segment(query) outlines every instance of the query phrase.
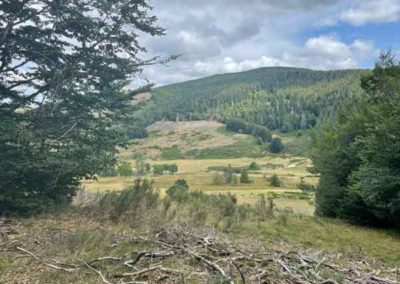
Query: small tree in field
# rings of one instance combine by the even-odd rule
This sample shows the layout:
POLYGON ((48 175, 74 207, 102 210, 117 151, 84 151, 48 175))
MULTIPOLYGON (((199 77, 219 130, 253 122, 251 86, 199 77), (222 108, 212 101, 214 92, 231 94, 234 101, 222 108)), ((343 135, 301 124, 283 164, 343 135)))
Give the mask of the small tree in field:
POLYGON ((280 178, 276 175, 274 175, 268 179, 270 183, 271 186, 276 187, 280 187, 282 186, 282 182, 280 178))
POLYGON ((137 176, 143 176, 146 172, 146 164, 143 158, 141 157, 139 157, 136 161, 136 172, 135 172, 137 176))
POLYGON ((119 176, 125 177, 129 177, 133 176, 133 171, 131 163, 127 162, 123 162, 118 166, 117 171, 119 176))
POLYGON ((172 165, 168 165, 168 170, 171 174, 175 175, 174 174, 178 172, 178 166, 175 164, 170 164, 172 165))
POLYGON ((260 170, 260 166, 255 162, 253 162, 249 165, 248 169, 251 171, 255 171, 260 170))
POLYGON ((247 170, 243 168, 241 171, 240 178, 240 183, 247 184, 251 183, 251 181, 249 177, 248 172, 247 170))
POLYGON ((214 176, 213 177, 213 184, 216 185, 223 185, 225 182, 224 175, 218 172, 215 172, 214 176))
POLYGON ((284 146, 281 139, 276 137, 274 138, 273 138, 269 147, 270 151, 273 153, 280 153, 284 150, 284 146))
POLYGON ((231 165, 228 165, 228 167, 224 169, 224 182, 227 184, 233 183, 232 182, 234 171, 231 165))

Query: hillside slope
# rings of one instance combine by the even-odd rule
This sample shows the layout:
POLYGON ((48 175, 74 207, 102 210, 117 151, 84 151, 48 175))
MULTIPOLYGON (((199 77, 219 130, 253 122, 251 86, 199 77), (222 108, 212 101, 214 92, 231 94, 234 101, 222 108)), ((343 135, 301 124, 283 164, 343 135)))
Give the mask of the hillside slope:
POLYGON ((162 87, 154 89, 152 93, 152 98, 145 108, 137 114, 137 118, 142 126, 146 126, 156 121, 163 120, 179 121, 190 120, 215 119, 221 121, 232 118, 241 118, 247 121, 265 126, 271 130, 279 130, 285 132, 312 127, 322 118, 330 117, 342 104, 356 101, 362 94, 359 84, 360 77, 368 71, 359 70, 317 71, 305 69, 281 67, 269 67, 238 73, 217 75, 187 82, 162 87))

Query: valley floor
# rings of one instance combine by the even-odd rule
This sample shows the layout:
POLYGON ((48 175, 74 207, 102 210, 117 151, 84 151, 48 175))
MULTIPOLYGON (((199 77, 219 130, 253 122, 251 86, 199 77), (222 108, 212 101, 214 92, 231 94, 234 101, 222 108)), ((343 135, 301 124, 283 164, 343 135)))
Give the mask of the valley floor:
MULTIPOLYGON (((160 164, 177 164, 179 171, 173 175, 167 174, 159 176, 148 175, 140 178, 147 178, 155 181, 155 186, 159 189, 162 196, 164 195, 166 190, 178 179, 185 179, 192 190, 199 190, 208 194, 226 194, 230 193, 236 196, 239 204, 255 204, 260 194, 267 195, 273 193, 276 198, 274 202, 278 208, 291 210, 296 213, 307 215, 313 215, 314 209, 313 200, 308 200, 296 198, 295 194, 301 191, 296 187, 302 177, 308 184, 316 184, 318 178, 306 170, 311 167, 311 162, 306 158, 282 155, 278 156, 270 155, 264 158, 211 159, 197 160, 192 159, 178 160, 168 160, 150 161, 151 165, 160 164), (260 170, 254 171, 250 171, 249 175, 252 182, 248 184, 214 184, 213 179, 216 172, 209 169, 215 167, 226 167, 230 165, 233 167, 247 167, 251 162, 255 162, 260 166, 260 170), (276 175, 281 179, 283 183, 281 187, 274 187, 269 184, 268 180, 272 175, 276 175)), ((99 177, 99 181, 84 181, 83 187, 92 192, 103 192, 108 191, 121 190, 129 186, 135 177, 123 178, 125 177, 99 177)))

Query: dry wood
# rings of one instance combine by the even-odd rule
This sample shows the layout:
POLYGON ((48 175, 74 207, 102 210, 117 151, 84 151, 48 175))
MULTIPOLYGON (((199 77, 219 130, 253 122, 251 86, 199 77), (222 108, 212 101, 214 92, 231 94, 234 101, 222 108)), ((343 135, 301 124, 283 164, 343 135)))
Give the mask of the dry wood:
POLYGON ((154 266, 135 272, 125 273, 118 275, 115 276, 118 277, 138 277, 144 274, 158 270, 165 273, 172 274, 181 274, 183 273, 179 270, 168 268, 166 268, 160 265, 156 265, 158 266, 154 266))
POLYGON ((46 267, 47 266, 54 269, 59 270, 61 270, 65 272, 71 273, 77 270, 73 268, 66 268, 55 265, 54 264, 46 263, 46 267))
POLYGON ((18 247, 17 245, 16 249, 30 255, 31 256, 35 259, 38 260, 40 260, 35 254, 21 247, 18 247))
POLYGON ((100 277, 102 279, 103 283, 110 284, 114 284, 112 283, 106 279, 102 272, 99 270, 97 270, 90 265, 84 260, 78 258, 76 259, 84 263, 86 266, 87 267, 91 270, 97 273, 100 277))

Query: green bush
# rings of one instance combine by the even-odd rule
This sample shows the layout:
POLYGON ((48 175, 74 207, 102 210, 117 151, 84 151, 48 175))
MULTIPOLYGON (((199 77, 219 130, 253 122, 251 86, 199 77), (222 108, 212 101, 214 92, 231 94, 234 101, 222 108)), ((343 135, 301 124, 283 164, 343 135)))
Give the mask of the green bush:
POLYGON ((270 144, 269 149, 272 153, 280 153, 284 150, 284 146, 281 139, 277 137, 273 138, 270 144))
POLYGON ((303 177, 302 177, 299 184, 297 184, 297 188, 304 192, 308 193, 312 192, 316 192, 317 189, 316 186, 309 184, 306 183, 303 177))
POLYGON ((159 176, 157 175, 162 175, 166 172, 171 173, 169 174, 174 174, 178 172, 178 166, 175 164, 159 164, 153 166, 153 174, 159 176))
POLYGON ((171 198, 173 200, 177 201, 179 204, 189 199, 189 187, 187 183, 184 179, 180 179, 180 180, 175 181, 174 185, 169 188, 166 192, 167 196, 171 198))
POLYGON ((280 178, 276 175, 272 175, 274 176, 271 176, 268 180, 271 186, 276 187, 281 187, 283 183, 282 182, 280 178))
POLYGON ((242 169, 240 176, 240 183, 247 184, 251 183, 251 181, 249 177, 248 172, 246 169, 242 169))
POLYGON ((141 216, 141 210, 145 210, 156 207, 159 201, 159 195, 154 187, 153 183, 147 180, 141 180, 139 179, 134 181, 133 186, 127 188, 120 192, 113 191, 105 194, 95 207, 94 212, 102 217, 115 221, 119 220, 122 218, 134 220, 140 220, 141 216))
POLYGON ((255 171, 260 170, 260 169, 259 165, 255 162, 253 162, 249 165, 248 169, 251 171, 255 171))
POLYGON ((124 161, 117 167, 117 172, 119 176, 125 177, 129 177, 133 176, 133 171, 132 166, 130 162, 124 161))
POLYGON ((389 53, 384 53, 372 72, 363 78, 361 85, 366 93, 366 97, 359 104, 347 107, 341 110, 335 122, 326 125, 313 134, 313 162, 316 169, 320 174, 320 180, 316 195, 316 212, 320 215, 342 218, 354 223, 381 226, 389 226, 400 227, 400 162, 400 149, 399 145, 400 137, 400 82, 400 63, 389 53))
POLYGON ((249 134, 255 137, 260 138, 261 138, 263 142, 270 142, 272 138, 271 132, 266 128, 262 126, 239 119, 230 119, 226 121, 226 128, 231 131, 240 133, 249 134))
POLYGON ((183 153, 180 150, 177 145, 172 146, 174 147, 166 148, 162 149, 161 156, 163 160, 174 160, 183 159, 184 157, 183 153))

